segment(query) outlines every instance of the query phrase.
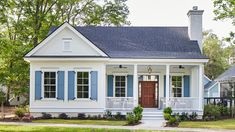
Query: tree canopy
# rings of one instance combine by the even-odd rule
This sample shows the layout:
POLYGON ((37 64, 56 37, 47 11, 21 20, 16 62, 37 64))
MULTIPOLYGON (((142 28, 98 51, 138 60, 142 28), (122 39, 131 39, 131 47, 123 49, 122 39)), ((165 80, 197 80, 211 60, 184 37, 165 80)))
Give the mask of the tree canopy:
POLYGON ((101 1, 93 0, 1 0, 0 3, 0 84, 7 86, 7 101, 9 98, 9 94, 13 92, 17 94, 28 91, 29 83, 29 64, 23 60, 23 56, 31 49, 35 46, 44 38, 45 38, 51 26, 57 26, 61 24, 66 21, 73 25, 112 25, 114 26, 127 25, 131 23, 127 19, 129 12, 128 8, 126 4, 126 0, 99 0, 101 1))
MULTIPOLYGON (((215 20, 225 20, 227 19, 232 20, 232 23, 235 27, 235 0, 213 0, 214 5, 215 9, 214 8, 214 13, 216 16, 215 15, 215 20)), ((233 44, 235 44, 235 32, 233 31, 231 31, 229 35, 229 37, 225 38, 225 40, 233 44)))
POLYGON ((218 39, 218 38, 215 34, 208 32, 204 32, 203 48, 203 52, 208 58, 209 56, 209 61, 205 66, 205 73, 209 78, 214 79, 226 70, 229 66, 227 62, 228 55, 229 55, 223 47, 223 45, 222 41, 218 39))

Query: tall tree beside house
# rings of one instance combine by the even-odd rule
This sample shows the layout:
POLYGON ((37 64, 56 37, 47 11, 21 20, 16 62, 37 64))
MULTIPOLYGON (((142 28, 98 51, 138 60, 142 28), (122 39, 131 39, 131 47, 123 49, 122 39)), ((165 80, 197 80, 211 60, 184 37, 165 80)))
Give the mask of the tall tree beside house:
POLYGON ((209 61, 205 66, 205 73, 209 78, 214 79, 222 73, 228 68, 228 65, 226 55, 224 51, 222 41, 218 39, 218 38, 215 34, 208 32, 204 32, 203 49, 204 56, 205 55, 209 57, 209 61))
POLYGON ((39 43, 42 39, 46 37, 50 27, 54 25, 57 26, 61 24, 66 21, 73 25, 112 25, 117 26, 129 24, 129 21, 127 21, 127 17, 129 13, 128 7, 125 5, 126 0, 105 0, 101 1, 91 0, 16 0, 1 0, 0 3, 0 83, 7 87, 7 102, 9 99, 9 94, 11 93, 22 94, 27 93, 28 89, 29 81, 29 65, 23 60, 23 56, 31 49, 39 43))
MULTIPOLYGON (((215 20, 227 20, 225 19, 231 20, 233 25, 235 26, 235 1, 233 0, 213 0, 214 5, 215 9, 214 10, 214 14, 216 15, 215 20)), ((225 40, 231 43, 235 44, 235 32, 233 31, 231 31, 229 37, 225 38, 225 40)))

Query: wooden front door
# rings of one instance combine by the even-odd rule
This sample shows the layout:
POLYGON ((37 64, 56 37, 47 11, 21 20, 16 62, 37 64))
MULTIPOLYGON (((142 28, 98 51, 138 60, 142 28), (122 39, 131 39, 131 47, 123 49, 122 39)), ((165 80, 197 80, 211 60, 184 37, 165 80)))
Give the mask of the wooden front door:
POLYGON ((152 108, 156 106, 155 103, 155 88, 156 82, 154 81, 143 81, 139 82, 141 83, 141 102, 140 102, 142 107, 147 108, 152 108))

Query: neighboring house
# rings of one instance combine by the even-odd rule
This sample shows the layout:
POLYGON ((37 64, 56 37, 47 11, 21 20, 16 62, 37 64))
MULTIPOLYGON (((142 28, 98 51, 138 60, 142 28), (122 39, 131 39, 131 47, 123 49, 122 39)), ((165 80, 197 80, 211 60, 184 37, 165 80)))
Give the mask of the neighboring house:
POLYGON ((195 111, 201 116, 203 112, 203 85, 204 65, 209 59, 202 55, 202 17, 203 11, 195 8, 188 12, 189 22, 189 27, 95 27, 91 26, 79 27, 74 27, 67 23, 65 23, 58 27, 52 27, 48 36, 25 56, 25 60, 30 62, 30 111, 35 117, 43 112, 51 113, 55 115, 59 113, 66 113, 71 116, 77 116, 77 113, 96 114, 103 114, 105 110, 119 111, 124 113, 131 110, 139 104, 145 109, 149 108, 154 111, 168 107, 172 107, 174 111, 183 112, 187 111, 190 112, 195 111))
POLYGON ((235 97, 234 88, 235 90, 235 65, 234 65, 231 67, 215 79, 215 81, 219 83, 220 87, 219 91, 220 97, 226 97, 231 96, 235 97))
POLYGON ((210 79, 205 75, 204 76, 204 97, 220 97, 220 83, 216 81, 214 81, 210 79))
MULTIPOLYGON (((10 97, 9 102, 11 106, 14 106, 23 105, 27 99, 23 96, 15 96, 14 94, 10 94, 10 97)), ((7 90, 5 86, 1 85, 0 86, 0 90, 1 90, 5 93, 7 93, 7 90)))

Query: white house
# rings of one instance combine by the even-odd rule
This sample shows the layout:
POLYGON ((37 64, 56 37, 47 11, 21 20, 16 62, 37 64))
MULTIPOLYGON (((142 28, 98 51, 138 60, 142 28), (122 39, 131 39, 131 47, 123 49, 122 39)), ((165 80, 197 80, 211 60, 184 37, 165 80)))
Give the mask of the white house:
POLYGON ((131 110, 139 104, 146 110, 160 111, 165 107, 172 107, 174 111, 186 111, 190 112, 195 111, 202 116, 203 108, 203 85, 204 65, 209 59, 202 55, 202 18, 203 10, 199 10, 195 7, 188 12, 189 22, 189 27, 95 27, 91 26, 79 27, 74 27, 67 23, 65 23, 58 27, 52 27, 48 36, 25 56, 26 61, 30 62, 30 112, 35 115, 45 112, 56 114, 64 112, 72 116, 77 116, 77 113, 98 114, 102 114, 106 110, 126 112, 131 110))

